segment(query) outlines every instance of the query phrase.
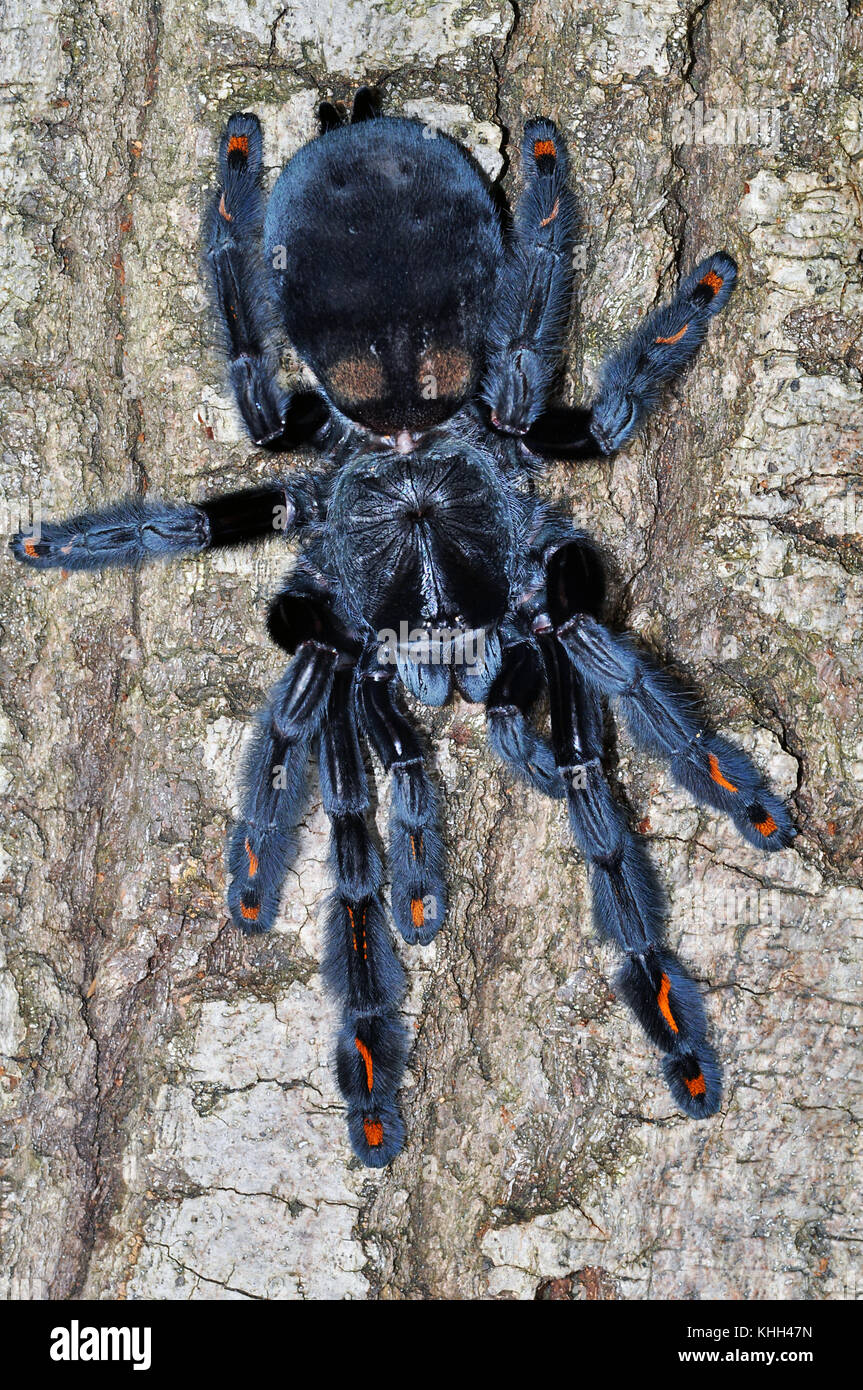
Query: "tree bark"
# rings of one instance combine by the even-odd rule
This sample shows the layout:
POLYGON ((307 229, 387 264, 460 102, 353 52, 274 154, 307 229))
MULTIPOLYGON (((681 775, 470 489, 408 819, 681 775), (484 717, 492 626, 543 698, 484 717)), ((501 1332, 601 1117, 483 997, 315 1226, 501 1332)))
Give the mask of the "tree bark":
POLYGON ((28 575, 2 561, 3 930, 0 960, 0 1290, 5 1298, 838 1298, 857 1292, 859 1095, 853 1049, 859 1024, 863 768, 861 617, 861 25, 859 0, 685 0, 364 3, 119 0, 117 5, 8 2, 4 40, 2 318, 4 414, 2 479, 9 532, 30 509, 58 516, 132 492, 191 499, 269 477, 273 462, 249 446, 230 405, 200 278, 198 236, 220 129, 231 110, 252 109, 263 119, 270 176, 315 130, 315 103, 378 81, 387 111, 412 113, 461 137, 513 194, 523 120, 544 112, 566 133, 582 217, 566 394, 589 395, 602 354, 704 254, 726 247, 740 263, 740 285, 692 370, 616 462, 550 469, 543 486, 602 542, 613 574, 614 615, 698 693, 714 721, 743 743, 796 805, 796 848, 766 860, 671 784, 665 767, 619 738, 610 766, 670 893, 669 939, 701 983, 726 1076, 722 1114, 699 1126, 674 1111, 652 1049, 611 992, 612 953, 593 939, 586 879, 560 807, 514 785, 488 753, 479 708, 462 703, 424 715, 446 808, 452 911, 434 947, 403 951, 416 1039, 404 1103, 409 1145, 390 1170, 372 1174, 351 1158, 331 1066, 334 1018, 317 973, 328 832, 315 789, 279 927, 265 939, 243 939, 226 921, 222 848, 244 729, 280 668, 263 630, 264 604, 287 560, 276 548, 129 574, 28 575))

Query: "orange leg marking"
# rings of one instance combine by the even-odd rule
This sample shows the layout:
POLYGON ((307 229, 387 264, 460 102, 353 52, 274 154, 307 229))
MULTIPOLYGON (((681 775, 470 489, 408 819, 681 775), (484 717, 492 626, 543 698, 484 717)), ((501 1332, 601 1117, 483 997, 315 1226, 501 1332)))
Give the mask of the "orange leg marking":
POLYGON ((233 220, 233 216, 227 210, 224 191, 221 196, 219 207, 219 212, 223 219, 229 221, 233 220))
POLYGON ((249 147, 248 137, 245 135, 234 135, 229 138, 228 149, 228 155, 238 150, 244 157, 248 157, 249 147))
POLYGON ((559 198, 556 198, 552 211, 548 217, 540 221, 540 226, 545 227, 555 220, 559 213, 559 198))
POLYGON ((377 1147, 381 1145, 383 1141, 383 1125, 378 1121, 366 1119, 363 1122, 364 1131, 367 1142, 372 1147, 377 1147))
POLYGON ((241 914, 245 920, 257 920, 260 910, 260 905, 247 906, 246 904, 241 902, 240 907, 241 914))
POLYGON ((29 540, 24 543, 24 552, 30 557, 34 558, 38 556, 38 550, 34 541, 29 540))
MULTIPOLYGON (((355 952, 359 952, 359 946, 357 934, 357 925, 353 909, 349 904, 345 904, 352 930, 353 948, 355 952)), ((363 908, 359 927, 362 943, 362 951, 364 960, 368 960, 367 940, 365 930, 365 911, 363 908)))
POLYGON ((373 1087, 373 1066, 371 1053, 367 1047, 359 1037, 355 1037, 355 1045, 365 1065, 366 1072, 367 1088, 370 1093, 373 1087))
POLYGON ((716 272, 711 270, 703 277, 699 283, 707 285, 716 294, 723 284, 723 280, 716 272))
POLYGON ((251 848, 248 837, 245 842, 245 848, 249 862, 248 876, 251 878, 255 877, 258 871, 259 863, 258 857, 254 853, 251 848))
POLYGON ((538 159, 543 156, 549 156, 556 159, 556 149, 554 143, 550 140, 540 140, 535 141, 533 150, 534 158, 538 159))
POLYGON ((661 986, 657 998, 658 1005, 662 1014, 672 1030, 678 1034, 679 1029, 673 1016, 669 1004, 670 980, 666 973, 663 973, 661 977, 661 986))
POLYGON ((677 334, 669 337, 657 337, 654 342, 661 344, 673 344, 679 341, 687 332, 689 325, 687 322, 677 334))
POLYGON ((738 788, 724 777, 720 769, 717 758, 713 754, 709 754, 708 757, 711 778, 718 784, 732 792, 737 792, 738 788))
POLYGON ((688 1090, 693 1097, 705 1094, 706 1090, 706 1083, 703 1074, 699 1072, 699 1074, 693 1079, 684 1078, 688 1090))
POLYGON ((414 926, 418 928, 424 924, 424 905, 422 899, 413 899, 411 902, 411 915, 414 926))
POLYGON ((772 816, 768 814, 765 820, 755 823, 755 827, 762 835, 767 836, 771 835, 777 828, 776 822, 772 816))
POLYGON ((423 838, 421 834, 418 836, 411 834, 409 837, 412 856, 415 862, 423 853, 423 838))

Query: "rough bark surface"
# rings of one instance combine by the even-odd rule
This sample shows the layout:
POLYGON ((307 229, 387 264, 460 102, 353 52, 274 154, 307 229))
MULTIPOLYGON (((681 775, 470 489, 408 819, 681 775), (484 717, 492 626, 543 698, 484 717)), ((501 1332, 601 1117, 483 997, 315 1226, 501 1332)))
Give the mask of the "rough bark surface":
POLYGON ((410 1144, 391 1170, 374 1175, 351 1160, 331 1068, 333 1017, 318 976, 318 908, 327 890, 326 823, 313 796, 279 928, 265 940, 244 940, 226 924, 222 848, 244 728, 280 666, 263 633, 263 604, 286 560, 275 550, 126 574, 27 577, 2 558, 3 919, 0 952, 0 1293, 10 1298, 837 1298, 859 1292, 859 1063, 863 762, 860 641, 863 484, 861 477, 861 25, 859 0, 527 0, 519 6, 487 0, 306 0, 198 0, 7 0, 4 10, 0 308, 3 386, 2 485, 8 532, 32 505, 49 517, 136 491, 191 499, 266 476, 272 465, 243 438, 228 399, 199 276, 198 231, 219 131, 229 111, 253 108, 263 119, 271 172, 313 132, 316 101, 378 80, 387 104, 456 132, 512 191, 523 118, 544 111, 566 132, 584 221, 566 391, 586 394, 603 352, 701 256, 724 245, 740 261, 741 285, 693 369, 639 440, 611 465, 550 470, 547 486, 614 556, 615 614, 696 690, 719 725, 741 739, 797 807, 797 847, 767 861, 671 785, 663 766, 618 740, 614 776, 671 892, 670 938, 703 986, 727 1080, 722 1115, 698 1126, 674 1111, 650 1047, 610 991, 611 954, 591 937, 586 879, 559 807, 512 785, 487 752, 479 710, 463 703, 422 720, 435 739, 451 864, 453 913, 434 947, 406 952, 416 1037, 405 1107, 410 1144))

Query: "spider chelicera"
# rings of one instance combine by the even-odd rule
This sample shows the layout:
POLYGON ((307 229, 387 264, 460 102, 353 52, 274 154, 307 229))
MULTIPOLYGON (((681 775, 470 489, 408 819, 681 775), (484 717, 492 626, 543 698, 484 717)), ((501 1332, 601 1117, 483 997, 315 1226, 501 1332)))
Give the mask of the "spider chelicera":
POLYGON ((359 90, 349 122, 328 102, 320 106, 321 134, 289 160, 264 207, 260 123, 249 114, 231 116, 220 145, 220 185, 205 220, 206 261, 239 411, 254 442, 278 453, 309 445, 324 459, 321 471, 289 472, 271 485, 182 506, 135 498, 13 539, 17 558, 36 568, 99 569, 284 536, 297 538, 301 558, 269 608, 269 633, 291 658, 257 723, 245 761, 242 813, 228 840, 229 911, 243 931, 266 931, 277 917, 312 752, 318 755, 324 807, 330 819, 335 888, 327 915, 324 973, 343 1010, 336 1065, 354 1150, 368 1166, 389 1163, 405 1142, 397 1097, 408 1048, 399 1010, 404 984, 382 901, 384 870, 368 828, 369 797, 362 746, 371 745, 391 779, 389 866, 392 917, 408 943, 429 943, 443 923, 446 900, 437 800, 419 739, 397 696, 402 685, 425 705, 442 705, 453 689, 485 706, 490 744, 520 779, 567 804, 572 831, 588 865, 596 927, 624 953, 616 987, 663 1055, 664 1074, 676 1103, 691 1117, 709 1117, 720 1104, 720 1081, 699 992, 662 940, 664 902, 642 840, 632 833, 603 776, 603 700, 615 701, 636 741, 668 759, 674 777, 696 797, 729 814, 747 840, 768 851, 788 846, 794 833, 786 810, 743 752, 705 726, 686 697, 626 638, 602 625, 603 571, 591 541, 533 490, 544 458, 607 458, 631 438, 666 383, 684 369, 732 292, 737 270, 728 254, 713 254, 683 279, 672 302, 647 316, 622 348, 605 361, 591 408, 549 407, 569 306, 575 212, 563 143, 551 121, 528 122, 522 150, 523 190, 508 230, 483 175, 459 144, 410 120, 380 117, 374 92, 359 90), (286 392, 279 381, 279 341, 285 337, 315 375, 318 388, 286 392), (531 710, 548 696, 550 737, 531 720, 531 710))

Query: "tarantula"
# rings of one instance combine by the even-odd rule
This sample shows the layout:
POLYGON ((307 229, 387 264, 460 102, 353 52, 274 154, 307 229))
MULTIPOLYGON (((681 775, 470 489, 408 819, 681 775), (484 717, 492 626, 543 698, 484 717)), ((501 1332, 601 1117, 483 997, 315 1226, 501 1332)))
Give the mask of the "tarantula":
POLYGON ((277 916, 311 753, 318 754, 324 807, 330 819, 334 891, 327 915, 324 974, 343 1011, 336 1066, 354 1151, 367 1166, 382 1167, 402 1149, 404 1129, 396 1098, 409 1049, 399 1014, 404 982, 382 905, 383 868, 367 824, 369 797, 362 745, 370 743, 392 780, 389 843, 392 916, 406 942, 428 944, 442 925, 446 900, 437 800, 416 732, 396 699, 400 684, 427 706, 441 705, 455 686, 468 701, 484 703, 490 744, 515 774, 542 793, 566 801, 572 832, 588 863, 595 926, 624 953, 616 987, 659 1050, 671 1095, 687 1115, 706 1118, 720 1106, 720 1080, 699 992, 662 940, 664 902, 642 840, 632 833, 603 776, 603 701, 615 699, 636 741, 668 759, 674 777, 695 796, 729 814, 747 840, 768 851, 789 845, 794 833, 786 810, 742 751, 706 727, 685 696, 626 638, 602 625, 604 574, 590 539, 533 491, 543 458, 608 458, 632 437, 664 385, 683 370, 732 292, 737 269, 728 254, 712 254, 683 279, 672 302, 650 314, 604 366, 591 408, 548 407, 568 315, 576 215, 563 142, 550 120, 531 120, 524 129, 521 193, 510 228, 505 227, 490 186, 461 145, 415 121, 380 116, 375 93, 361 88, 348 123, 329 102, 320 107, 321 134, 288 161, 264 206, 261 129, 254 115, 233 115, 220 142, 220 183, 205 223, 205 259, 239 411, 255 444, 279 453, 307 445, 322 454, 326 467, 195 504, 175 505, 136 498, 13 538, 17 558, 36 568, 95 569, 287 536, 297 537, 302 557, 269 608, 268 633, 291 659, 258 720, 245 763, 242 813, 228 840, 229 912, 243 931, 265 931, 277 916), (279 380, 279 335, 285 335, 317 379, 317 388, 285 392, 279 380), (548 693, 550 739, 531 721, 531 709, 548 693))

